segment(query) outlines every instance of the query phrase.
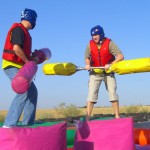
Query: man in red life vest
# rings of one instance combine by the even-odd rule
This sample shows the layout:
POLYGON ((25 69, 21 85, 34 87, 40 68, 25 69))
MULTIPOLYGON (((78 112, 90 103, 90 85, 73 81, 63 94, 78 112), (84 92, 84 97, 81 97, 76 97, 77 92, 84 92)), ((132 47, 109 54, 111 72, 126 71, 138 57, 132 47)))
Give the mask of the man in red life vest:
MULTIPOLYGON (((21 22, 19 23, 14 23, 8 32, 6 39, 2 56, 2 67, 5 73, 11 81, 21 67, 32 59, 30 55, 31 53, 31 48, 32 42, 31 37, 28 31, 34 28, 36 24, 37 14, 34 10, 30 9, 25 9, 21 14, 21 22)), ((32 82, 31 81, 31 85, 28 91, 22 94, 16 94, 15 98, 14 98, 10 107, 7 115, 5 119, 3 127, 11 127, 16 126, 23 111, 24 109, 24 113, 22 123, 24 125, 30 125, 34 123, 36 109, 38 92, 36 87, 34 83, 32 82)))
POLYGON ((124 56, 120 50, 114 42, 105 36, 103 28, 101 26, 97 25, 91 29, 91 33, 92 39, 87 46, 85 53, 85 62, 86 66, 85 67, 90 73, 89 72, 90 77, 88 85, 89 87, 87 88, 89 88, 87 100, 87 118, 85 119, 89 120, 95 103, 97 103, 99 89, 102 81, 106 82, 105 83, 106 89, 107 89, 110 101, 111 102, 115 112, 115 117, 117 118, 121 117, 119 115, 119 101, 118 96, 116 92, 116 88, 117 88, 115 76, 113 72, 111 73, 106 73, 105 70, 107 70, 110 66, 111 64, 115 63, 124 59, 124 56), (97 73, 93 70, 91 70, 91 67, 101 67, 99 66, 105 67, 105 69, 103 72, 99 73, 97 73))

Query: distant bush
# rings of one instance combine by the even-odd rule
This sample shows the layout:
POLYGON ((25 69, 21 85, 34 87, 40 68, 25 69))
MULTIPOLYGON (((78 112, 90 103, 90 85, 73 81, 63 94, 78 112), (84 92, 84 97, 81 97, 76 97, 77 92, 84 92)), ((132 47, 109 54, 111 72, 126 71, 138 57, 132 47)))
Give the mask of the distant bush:
POLYGON ((142 106, 130 105, 132 106, 127 106, 125 111, 127 112, 125 113, 138 113, 139 112, 141 108, 140 107, 142 106))
POLYGON ((147 108, 141 107, 140 111, 138 112, 143 113, 149 113, 149 109, 147 108))
POLYGON ((39 117, 38 115, 38 119, 53 118, 53 115, 50 114, 46 112, 42 113, 39 117))
POLYGON ((81 111, 77 106, 72 104, 67 106, 66 105, 65 103, 63 103, 59 104, 56 108, 55 106, 56 113, 60 116, 65 118, 70 117, 76 117, 81 115, 81 111))
POLYGON ((0 116, 0 122, 4 122, 5 116, 1 115, 0 116))

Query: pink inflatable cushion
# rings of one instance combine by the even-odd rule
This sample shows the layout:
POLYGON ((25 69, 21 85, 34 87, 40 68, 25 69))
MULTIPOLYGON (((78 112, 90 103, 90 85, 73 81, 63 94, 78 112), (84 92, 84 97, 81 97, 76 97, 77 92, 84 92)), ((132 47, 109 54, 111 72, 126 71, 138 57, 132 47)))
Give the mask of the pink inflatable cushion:
POLYGON ((64 123, 55 124, 57 125, 48 126, 33 128, 0 128, 0 150, 65 150, 67 149, 66 142, 66 123, 62 122, 64 123))
POLYGON ((36 50, 32 53, 32 57, 37 57, 39 59, 38 64, 40 64, 44 62, 46 60, 50 59, 51 57, 51 53, 50 49, 46 48, 41 48, 43 49, 36 50))
POLYGON ((104 120, 103 121, 97 120, 93 121, 83 122, 82 121, 78 123, 76 134, 74 146, 74 150, 135 150, 134 147, 133 128, 133 122, 132 118, 122 118, 124 119, 120 119, 104 120))
POLYGON ((21 94, 26 92, 30 86, 30 84, 33 78, 36 73, 38 68, 36 63, 33 61, 29 61, 31 62, 26 63, 18 72, 14 78, 12 79, 11 84, 12 88, 16 93, 21 94))

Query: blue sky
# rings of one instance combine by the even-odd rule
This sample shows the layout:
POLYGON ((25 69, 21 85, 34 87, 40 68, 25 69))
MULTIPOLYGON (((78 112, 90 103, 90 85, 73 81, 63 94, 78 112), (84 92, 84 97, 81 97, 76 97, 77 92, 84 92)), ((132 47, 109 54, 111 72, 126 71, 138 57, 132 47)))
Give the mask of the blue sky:
MULTIPOLYGON (((100 24, 104 29, 105 35, 113 40, 117 44, 124 54, 126 59, 133 59, 137 58, 150 57, 149 46, 150 40, 149 33, 150 21, 149 17, 150 13, 150 1, 148 0, 139 1, 135 0, 113 0, 115 1, 109 0, 106 1, 98 0, 45 0, 41 1, 31 0, 22 1, 12 0, 14 1, 5 0, 1 6, 0 13, 0 48, 2 53, 6 35, 13 22, 20 22, 20 12, 26 8, 35 9, 38 14, 37 24, 34 30, 30 31, 33 41, 32 50, 47 47, 51 49, 52 54, 52 58, 44 63, 67 62, 71 62, 79 66, 84 66, 84 52, 88 43, 91 38, 90 33, 90 29, 94 26, 100 24)), ((88 81, 89 77, 87 71, 80 71, 71 76, 45 76, 42 71, 43 64, 38 66, 38 71, 35 78, 35 83, 38 89, 39 94, 38 103, 38 108, 53 108, 63 102, 67 104, 74 104, 78 106, 85 106, 88 89, 88 81)), ((150 73, 137 73, 139 74, 120 75, 116 75, 117 80, 118 92, 120 99, 120 105, 149 105, 150 95, 149 89, 150 73)), ((0 98, 0 110, 4 110, 8 109, 15 94, 11 88, 10 82, 1 68, 0 73, 0 87, 1 91, 0 98)), ((102 84, 99 94, 99 100, 97 106, 110 106, 104 84, 102 84)))

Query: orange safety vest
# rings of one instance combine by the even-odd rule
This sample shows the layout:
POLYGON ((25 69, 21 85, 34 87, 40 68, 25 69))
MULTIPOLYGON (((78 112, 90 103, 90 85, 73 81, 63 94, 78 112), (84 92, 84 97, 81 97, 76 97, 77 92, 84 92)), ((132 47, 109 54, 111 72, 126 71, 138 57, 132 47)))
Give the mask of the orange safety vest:
POLYGON ((107 64, 111 64, 115 59, 115 56, 110 53, 109 50, 109 44, 111 40, 107 38, 103 41, 103 42, 100 49, 99 50, 96 44, 92 39, 90 42, 90 48, 91 52, 90 50, 91 56, 91 66, 95 67, 104 66, 107 64))
POLYGON ((11 38, 12 30, 17 27, 21 27, 22 31, 23 30, 25 37, 24 43, 23 50, 27 57, 28 58, 30 58, 31 50, 31 44, 32 42, 31 37, 27 29, 20 23, 14 23, 8 32, 5 43, 2 57, 3 59, 14 62, 20 64, 24 64, 23 60, 17 56, 13 50, 13 44, 11 42, 11 38))

